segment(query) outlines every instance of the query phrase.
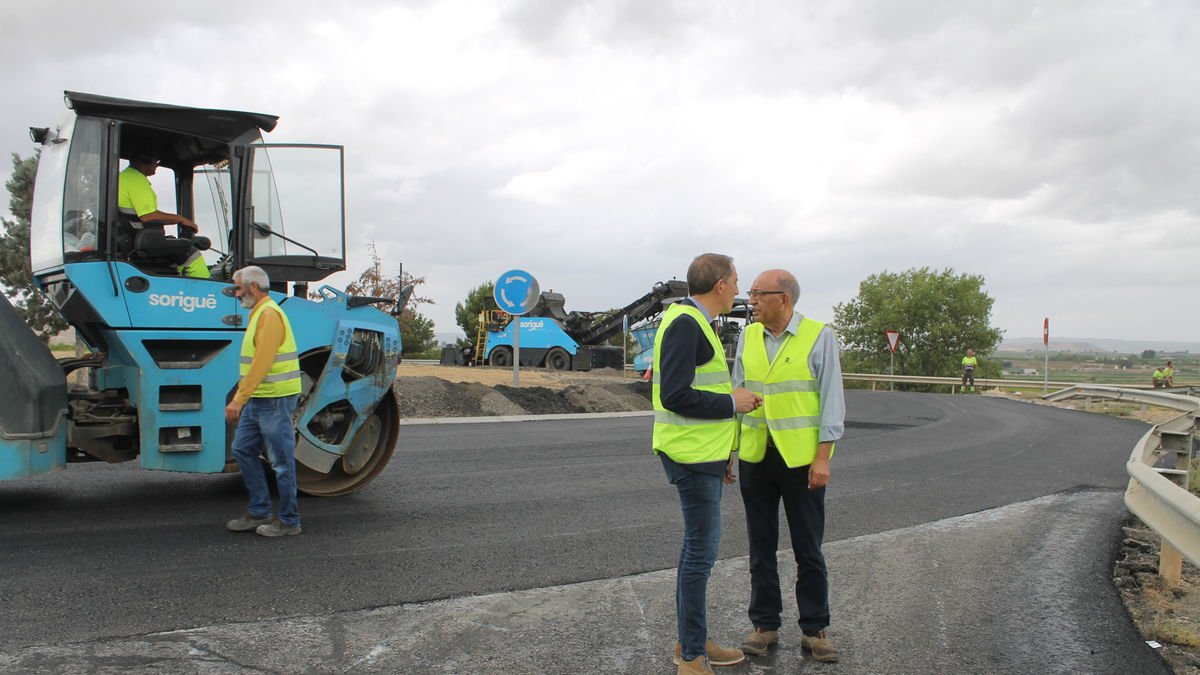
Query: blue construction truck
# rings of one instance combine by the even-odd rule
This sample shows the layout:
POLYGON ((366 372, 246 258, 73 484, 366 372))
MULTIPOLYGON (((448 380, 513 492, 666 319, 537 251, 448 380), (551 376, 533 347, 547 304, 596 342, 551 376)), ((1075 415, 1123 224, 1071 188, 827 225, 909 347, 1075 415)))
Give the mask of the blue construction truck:
POLYGON ((326 285, 312 291, 309 285, 346 268, 342 146, 265 143, 261 135, 277 126, 275 115, 195 108, 66 92, 67 111, 56 125, 30 129, 40 151, 32 211, 30 257, 35 283, 69 322, 86 353, 57 359, 0 295, 0 369, 0 480, 64 469, 69 462, 136 462, 148 469, 202 473, 237 471, 230 447, 234 429, 223 416, 239 379, 240 348, 249 313, 234 296, 233 271, 254 264, 269 272, 272 298, 284 308, 295 334, 304 385, 296 415, 298 486, 307 495, 341 495, 361 488, 378 475, 394 452, 400 422, 393 383, 402 348, 396 316, 412 289, 395 298, 353 297, 326 285), (118 176, 124 160, 151 155, 157 159, 159 211, 180 214, 199 223, 201 237, 171 225, 142 221, 118 208, 118 176), (182 264, 203 257, 209 279, 181 275, 182 264))
POLYGON ((513 366, 513 321, 520 319, 520 365, 528 367, 544 367, 551 370, 589 370, 595 368, 623 368, 623 349, 619 346, 606 345, 607 341, 622 332, 625 325, 632 325, 660 314, 665 306, 687 296, 687 283, 678 279, 656 283, 650 291, 622 308, 604 312, 565 312, 565 297, 561 293, 543 292, 534 308, 524 316, 516 317, 494 310, 481 316, 481 329, 474 353, 475 364, 498 366, 513 366))

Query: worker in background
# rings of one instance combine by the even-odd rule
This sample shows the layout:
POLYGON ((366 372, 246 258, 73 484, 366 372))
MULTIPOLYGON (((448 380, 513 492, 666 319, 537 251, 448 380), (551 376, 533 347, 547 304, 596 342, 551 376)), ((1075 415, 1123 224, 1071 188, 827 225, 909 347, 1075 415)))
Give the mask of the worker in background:
POLYGON ((1173 379, 1174 370, 1172 361, 1168 361, 1162 371, 1163 375, 1163 387, 1169 387, 1174 386, 1173 379))
POLYGON ((1161 368, 1156 367, 1152 374, 1152 384, 1153 388, 1160 388, 1164 387, 1164 374, 1161 368))
POLYGON ((677 571, 676 600, 678 640, 673 658, 679 674, 712 673, 710 665, 732 665, 745 660, 741 650, 721 647, 708 636, 706 613, 707 582, 717 555, 720 537, 720 502, 724 483, 732 483, 731 454, 737 442, 737 414, 755 410, 762 398, 746 390, 733 388, 724 351, 710 323, 716 316, 730 311, 738 291, 736 270, 729 256, 709 253, 694 258, 687 271, 690 296, 666 309, 655 337, 652 391, 654 418, 652 448, 661 461, 668 480, 678 490, 684 522, 684 537, 677 571))
POLYGON ((259 535, 273 537, 301 534, 301 523, 298 511, 295 460, 295 433, 293 417, 301 387, 301 374, 293 331, 283 309, 268 295, 269 279, 265 271, 255 266, 248 266, 234 273, 235 292, 244 308, 251 310, 241 349, 240 380, 236 394, 225 410, 227 422, 237 424, 232 449, 249 495, 246 514, 227 522, 227 529, 240 532, 254 530, 259 535), (273 518, 271 512, 272 502, 261 457, 265 452, 275 476, 279 498, 278 518, 273 518))
POLYGON ((733 384, 763 395, 763 405, 742 417, 738 455, 741 494, 747 521, 751 591, 748 615, 754 629, 740 646, 745 654, 764 655, 777 643, 783 605, 776 556, 779 540, 779 507, 782 502, 798 572, 794 590, 797 606, 801 648, 819 662, 836 662, 840 653, 825 632, 830 623, 828 576, 822 549, 825 520, 825 495, 835 443, 844 433, 845 406, 837 340, 830 327, 794 311, 800 290, 794 275, 780 268, 759 274, 748 294, 755 321, 746 327, 739 338, 733 369, 733 384))
MULTIPOLYGON (((193 234, 199 232, 196 223, 184 216, 158 210, 157 196, 148 178, 156 173, 159 162, 158 158, 151 153, 139 150, 130 160, 130 165, 119 174, 118 187, 118 209, 123 213, 144 223, 175 224, 180 228, 185 228, 193 234)), ((179 267, 180 275, 195 278, 211 278, 210 272, 200 250, 193 248, 187 259, 179 267)))
POLYGON ((963 391, 969 391, 974 392, 975 388, 975 369, 977 365, 977 360, 972 349, 968 349, 967 354, 962 360, 962 387, 963 391))

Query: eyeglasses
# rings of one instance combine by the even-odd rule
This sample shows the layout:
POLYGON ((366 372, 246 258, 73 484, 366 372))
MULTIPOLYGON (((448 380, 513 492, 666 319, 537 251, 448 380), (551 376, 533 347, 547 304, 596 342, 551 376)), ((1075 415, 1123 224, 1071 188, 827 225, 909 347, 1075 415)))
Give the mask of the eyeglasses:
POLYGON ((747 292, 749 297, 753 298, 757 297, 761 298, 762 296, 769 295, 785 294, 787 291, 777 290, 762 290, 752 289, 747 292))

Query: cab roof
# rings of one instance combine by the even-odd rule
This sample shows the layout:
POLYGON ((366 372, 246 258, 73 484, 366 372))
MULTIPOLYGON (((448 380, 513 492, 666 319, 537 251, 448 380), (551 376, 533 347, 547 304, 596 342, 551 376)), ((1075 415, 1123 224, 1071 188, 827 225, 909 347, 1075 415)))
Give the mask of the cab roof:
POLYGON ((103 117, 136 123, 171 131, 219 141, 228 144, 255 130, 270 132, 277 124, 279 116, 250 112, 197 108, 116 98, 78 92, 64 91, 68 107, 81 115, 103 117))

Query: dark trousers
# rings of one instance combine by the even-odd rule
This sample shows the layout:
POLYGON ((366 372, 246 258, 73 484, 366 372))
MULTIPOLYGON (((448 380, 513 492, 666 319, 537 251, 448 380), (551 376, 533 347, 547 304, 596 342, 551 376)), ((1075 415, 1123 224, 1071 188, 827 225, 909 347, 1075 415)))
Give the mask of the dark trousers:
POLYGON ((808 490, 808 466, 789 469, 775 448, 769 445, 763 460, 758 463, 739 461, 739 483, 747 520, 751 582, 750 619, 755 626, 764 630, 777 630, 781 625, 782 600, 776 555, 779 537, 779 505, 782 500, 797 567, 795 591, 800 626, 805 634, 812 635, 830 625, 827 570, 821 549, 824 526, 824 487, 813 491, 808 490))

